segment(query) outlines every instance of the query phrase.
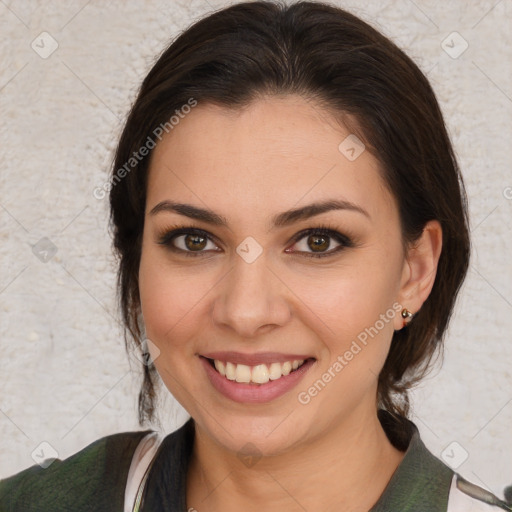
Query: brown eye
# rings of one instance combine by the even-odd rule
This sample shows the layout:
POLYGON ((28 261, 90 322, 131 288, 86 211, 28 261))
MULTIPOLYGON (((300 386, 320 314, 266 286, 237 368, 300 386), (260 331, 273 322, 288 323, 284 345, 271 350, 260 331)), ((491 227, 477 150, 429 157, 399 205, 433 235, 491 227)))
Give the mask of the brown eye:
MULTIPOLYGON (((353 242, 346 236, 334 230, 323 227, 306 229, 295 236, 294 250, 285 249, 285 252, 298 253, 307 257, 325 257, 333 255, 345 248, 354 246, 353 242)), ((180 227, 182 228, 167 231, 159 237, 158 243, 165 246, 172 251, 187 256, 201 256, 212 251, 217 252, 221 251, 213 241, 213 237, 203 230, 191 227, 180 227), (213 246, 208 248, 208 242, 213 246)))
POLYGON ((354 245, 350 239, 344 235, 336 231, 326 228, 311 228, 300 233, 295 237, 294 250, 290 252, 302 253, 305 257, 325 257, 333 255, 346 248, 354 245))
POLYGON ((307 240, 307 245, 311 248, 316 252, 322 252, 328 249, 330 244, 329 237, 322 235, 310 235, 307 240))
POLYGON ((217 247, 213 242, 210 236, 205 232, 196 228, 181 228, 166 232, 166 233, 159 237, 158 243, 167 247, 174 252, 183 254, 187 256, 199 256, 206 252, 210 252, 210 250, 218 251, 217 247), (211 247, 207 247, 210 242, 211 247))
POLYGON ((199 235, 193 235, 184 235, 184 243, 187 248, 193 251, 205 249, 207 238, 199 235))

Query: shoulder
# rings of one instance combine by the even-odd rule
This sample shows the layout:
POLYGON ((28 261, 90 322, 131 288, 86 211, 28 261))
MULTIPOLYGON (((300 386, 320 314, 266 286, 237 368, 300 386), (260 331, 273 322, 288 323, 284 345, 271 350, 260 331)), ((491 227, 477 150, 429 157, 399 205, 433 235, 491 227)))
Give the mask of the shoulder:
MULTIPOLYGON (((488 491, 466 480, 427 448, 421 439, 417 426, 405 417, 395 417, 382 410, 379 417, 388 437, 395 447, 405 452, 404 457, 393 475, 386 488, 371 512, 442 512, 497 512, 504 510, 512 512, 512 506, 507 504, 488 491)), ((507 500, 512 491, 506 491, 507 500)))
POLYGON ((455 473, 452 480, 449 495, 447 512, 498 512, 501 510, 512 511, 512 506, 504 502, 488 491, 466 480, 460 474, 455 473))
POLYGON ((0 481, 0 507, 2 512, 23 512, 51 510, 56 511, 72 510, 76 512, 90 510, 122 510, 126 482, 133 454, 142 438, 152 431, 148 430, 113 434, 97 440, 73 455, 63 460, 55 459, 45 468, 36 464, 12 476, 0 481))

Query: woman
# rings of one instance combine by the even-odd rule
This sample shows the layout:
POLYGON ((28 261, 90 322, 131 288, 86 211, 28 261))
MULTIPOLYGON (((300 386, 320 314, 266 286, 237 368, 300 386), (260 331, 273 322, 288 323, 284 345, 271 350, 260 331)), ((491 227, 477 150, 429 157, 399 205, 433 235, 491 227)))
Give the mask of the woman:
POLYGON ((512 510, 504 501, 465 480, 427 450, 415 425, 408 419, 408 389, 423 376, 440 345, 469 262, 469 240, 464 186, 434 93, 418 67, 391 42, 355 16, 328 5, 304 2, 286 6, 261 1, 231 6, 195 23, 164 52, 144 81, 119 142, 109 189, 115 248, 120 258, 119 291, 128 341, 143 354, 144 382, 139 398, 140 424, 153 418, 158 377, 192 417, 184 426, 163 439, 152 431, 123 433, 103 438, 63 461, 54 461, 46 470, 34 466, 0 483, 1 510, 163 510, 182 511, 280 510, 425 511, 512 510))

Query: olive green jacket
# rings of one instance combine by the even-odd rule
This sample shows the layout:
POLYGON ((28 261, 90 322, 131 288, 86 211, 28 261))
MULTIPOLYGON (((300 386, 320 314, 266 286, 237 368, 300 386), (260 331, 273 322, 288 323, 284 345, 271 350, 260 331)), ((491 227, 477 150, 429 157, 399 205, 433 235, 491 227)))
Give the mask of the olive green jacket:
MULTIPOLYGON (((36 464, 0 482, 0 512, 75 512, 98 511, 123 512, 126 484, 133 455, 141 439, 152 431, 147 430, 110 435, 96 441, 77 453, 64 460, 56 459, 45 469, 36 464)), ((404 418, 396 419, 387 412, 379 410, 379 419, 388 437, 394 446, 406 453, 379 499, 369 512, 498 512, 502 510, 512 511, 512 507, 485 490, 463 479, 439 459, 432 455, 421 440, 418 429, 411 421, 404 418)), ((194 441, 194 423, 191 418, 179 429, 163 438, 154 455, 142 496, 141 512, 187 512, 186 493, 186 476, 194 441)))

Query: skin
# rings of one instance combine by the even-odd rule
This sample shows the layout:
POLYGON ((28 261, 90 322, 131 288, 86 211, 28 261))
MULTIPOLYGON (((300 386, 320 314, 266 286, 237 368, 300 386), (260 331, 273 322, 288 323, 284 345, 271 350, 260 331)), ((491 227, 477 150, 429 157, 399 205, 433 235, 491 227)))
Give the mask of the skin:
MULTIPOLYGON (((151 157, 139 281, 142 310, 148 338, 160 349, 153 359, 164 384, 195 420, 196 440, 187 479, 187 506, 202 511, 321 511, 366 511, 376 502, 404 455, 391 445, 377 418, 377 377, 386 359, 394 329, 402 329, 402 319, 398 312, 326 386, 306 404, 298 403, 298 393, 306 390, 348 350, 355 339, 397 303, 411 311, 418 311, 432 289, 441 247, 441 228, 435 220, 426 225, 422 238, 412 247, 403 247, 397 205, 381 177, 378 160, 367 150, 351 162, 337 148, 351 132, 326 112, 300 96, 264 97, 237 111, 200 103, 157 145, 151 157), (263 404, 237 403, 218 393, 209 382, 198 354, 230 350, 251 354, 268 351, 311 355, 316 361, 296 387, 276 399, 263 404), (215 238, 202 247, 202 256, 188 257, 157 242, 176 223, 205 230, 215 238), (334 210, 286 226, 271 228, 270 218, 283 211, 330 198, 347 200, 366 211, 334 210), (293 237, 302 230, 325 224, 352 239, 353 245, 324 258, 309 258, 303 254, 316 253, 307 235, 295 243, 293 237), (149 213, 159 202, 167 200, 210 209, 229 220, 229 228, 218 227, 171 212, 149 213), (264 252, 250 265, 235 250, 248 235, 256 239, 264 252), (261 459, 251 465, 245 465, 238 454, 250 442, 261 459)), ((327 253, 340 245, 334 238, 328 238, 327 253)), ((183 250, 185 235, 173 242, 183 250)))

